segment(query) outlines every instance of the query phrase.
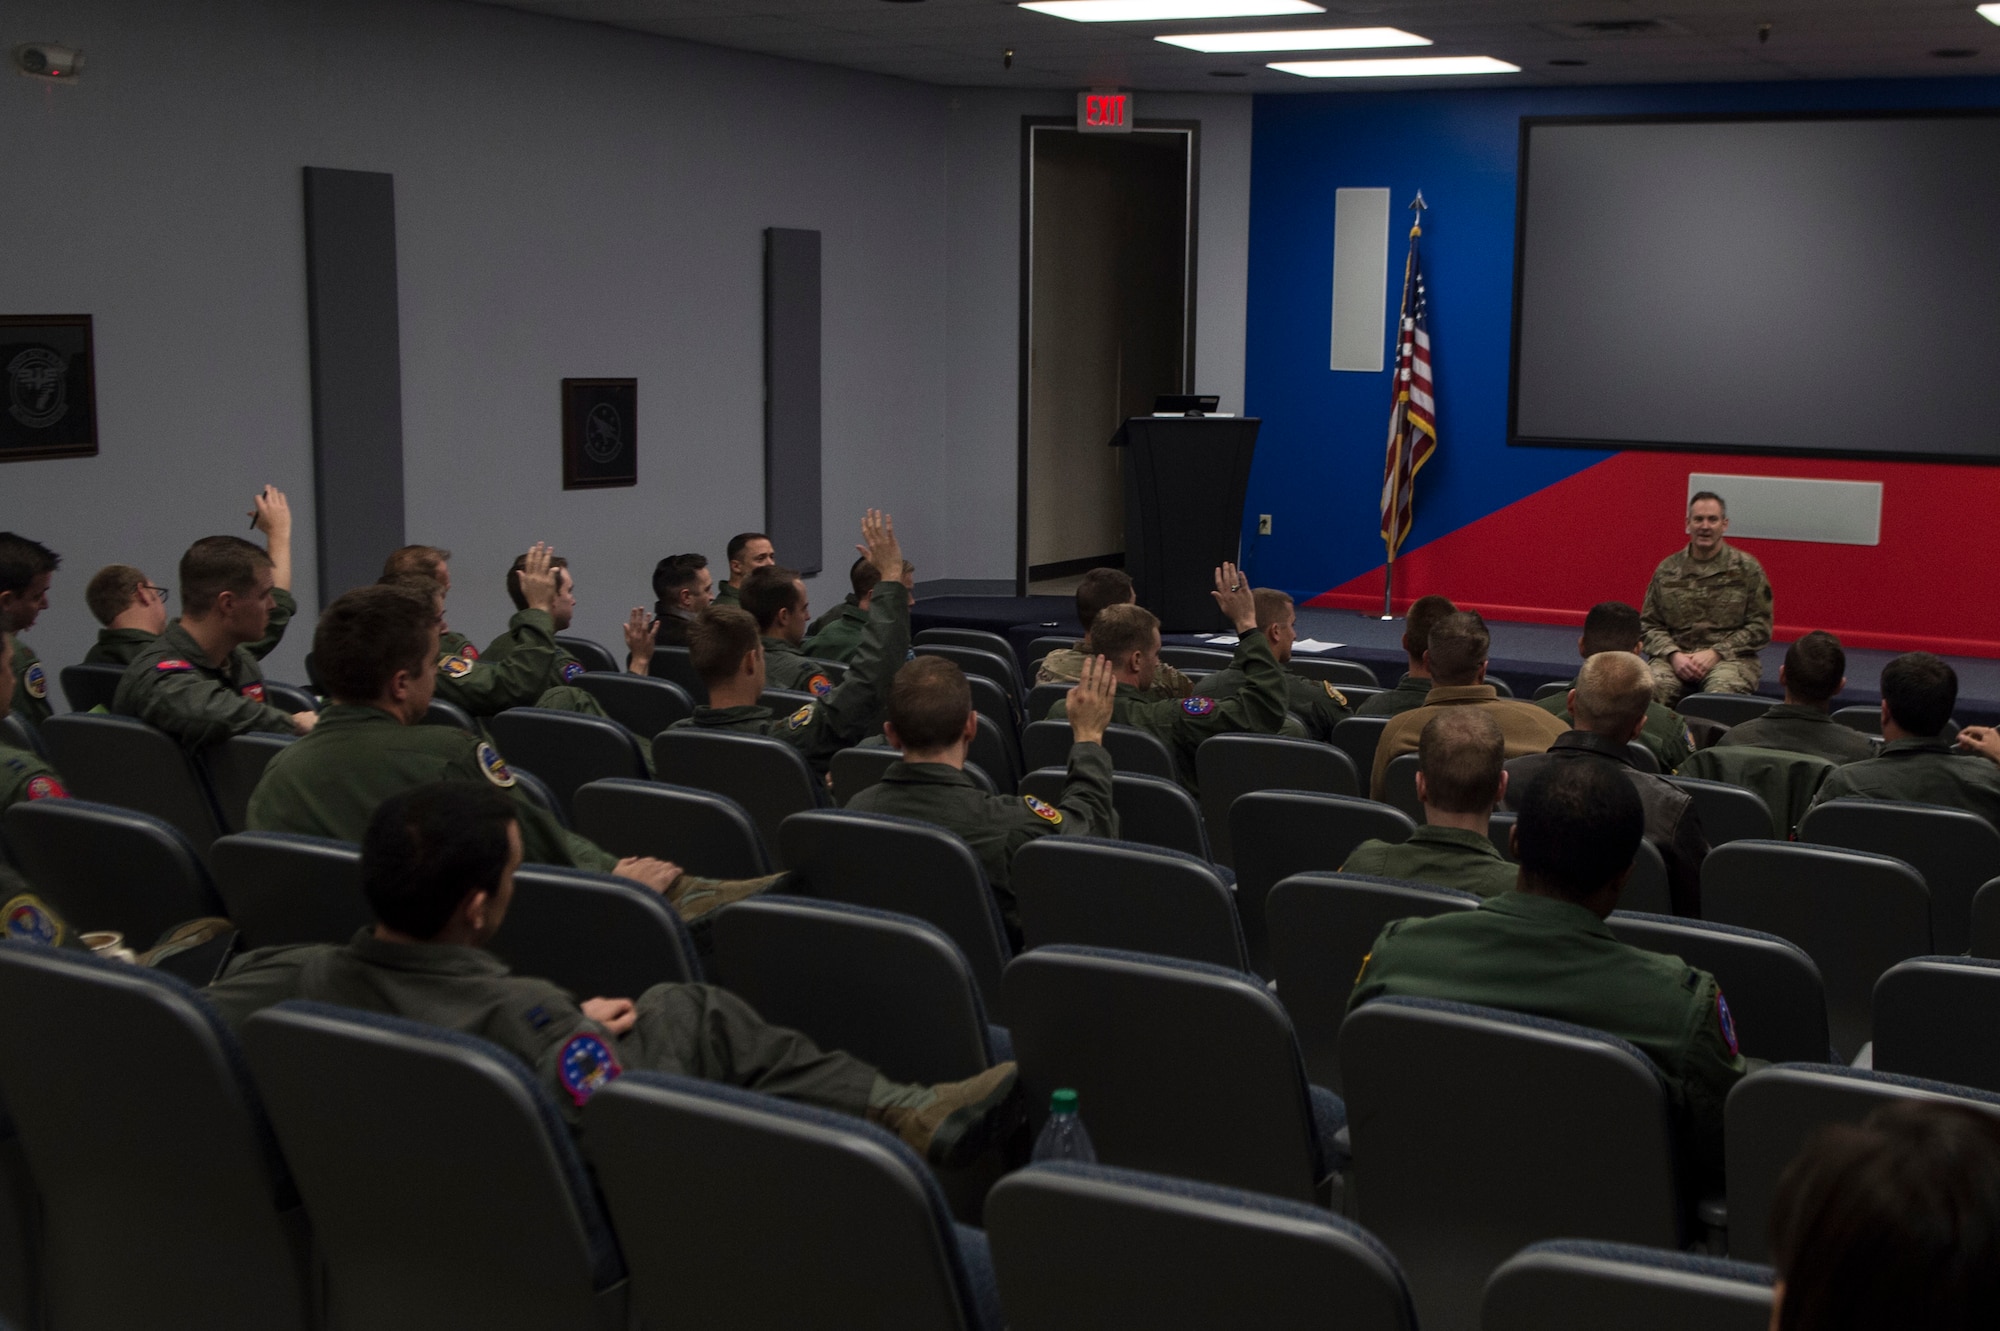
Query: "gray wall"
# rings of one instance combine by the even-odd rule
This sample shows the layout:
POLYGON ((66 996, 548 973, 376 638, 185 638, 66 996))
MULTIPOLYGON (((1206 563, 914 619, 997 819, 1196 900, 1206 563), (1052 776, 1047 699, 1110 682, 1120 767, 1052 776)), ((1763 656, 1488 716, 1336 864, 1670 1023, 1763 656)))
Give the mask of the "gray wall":
MULTIPOLYGON (((945 89, 445 0, 62 0, 19 0, 0 12, 0 46, 55 39, 88 52, 87 74, 68 88, 0 77, 0 173, 12 183, 0 215, 5 311, 95 314, 101 456, 0 466, 0 525, 41 537, 65 554, 53 605, 31 638, 53 665, 79 660, 94 631, 80 594, 95 567, 125 560, 172 585, 178 554, 195 535, 244 531, 251 492, 268 480, 292 493, 301 589, 314 585, 301 166, 387 171, 396 177, 408 533, 455 549, 452 623, 482 641, 505 622, 504 566, 530 540, 553 539, 578 571, 579 631, 613 642, 624 609, 651 602, 646 578, 656 557, 685 548, 719 554, 729 534, 762 522, 761 242, 768 225, 824 232, 825 522, 829 575, 815 581, 815 603, 835 601, 861 509, 889 507, 925 581, 1010 579, 1014 560, 1020 115, 1070 110, 1068 96, 945 89), (642 380, 640 486, 622 491, 561 491, 557 381, 596 374, 642 380)), ((1241 409, 1251 107, 1248 97, 1142 97, 1143 115, 1204 119, 1197 381, 1241 409)), ((305 596, 305 623, 274 659, 271 674, 299 679, 314 600, 305 596)))

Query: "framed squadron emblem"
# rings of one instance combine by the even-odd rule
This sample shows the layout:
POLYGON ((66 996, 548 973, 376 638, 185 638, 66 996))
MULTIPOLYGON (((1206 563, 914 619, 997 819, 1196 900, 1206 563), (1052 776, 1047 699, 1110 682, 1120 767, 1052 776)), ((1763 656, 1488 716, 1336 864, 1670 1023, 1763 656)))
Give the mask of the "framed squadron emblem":
POLYGON ((636 486, 637 477, 636 450, 636 379, 562 379, 564 489, 636 486))
POLYGON ((97 448, 91 315, 0 315, 0 388, 4 388, 4 401, 0 401, 0 461, 97 455, 97 448))

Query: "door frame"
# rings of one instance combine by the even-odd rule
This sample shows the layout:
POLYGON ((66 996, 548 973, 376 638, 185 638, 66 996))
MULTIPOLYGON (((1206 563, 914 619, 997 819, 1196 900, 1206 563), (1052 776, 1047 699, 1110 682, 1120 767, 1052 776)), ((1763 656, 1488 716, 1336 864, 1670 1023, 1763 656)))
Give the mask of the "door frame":
MULTIPOLYGON (((1077 132, 1074 117, 1022 116, 1020 255, 1020 307, 1017 431, 1017 488, 1015 596, 1028 595, 1028 471, 1032 356, 1033 284, 1034 146, 1036 133, 1043 131, 1077 132)), ((1184 323, 1182 379, 1185 392, 1194 383, 1201 121, 1135 119, 1132 133, 1165 133, 1186 135, 1186 174, 1183 201, 1185 212, 1183 277, 1184 285, 1183 317, 1184 323)))

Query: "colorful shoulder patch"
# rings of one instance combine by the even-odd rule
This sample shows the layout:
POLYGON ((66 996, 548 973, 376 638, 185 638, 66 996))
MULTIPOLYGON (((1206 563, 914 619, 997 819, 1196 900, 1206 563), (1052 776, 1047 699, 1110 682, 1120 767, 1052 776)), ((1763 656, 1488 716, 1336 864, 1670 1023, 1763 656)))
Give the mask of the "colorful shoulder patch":
POLYGON ((1718 989, 1716 997, 1716 1012, 1719 1029, 1732 1057, 1739 1055, 1739 1045, 1731 1014, 1726 1000, 1718 989))
POLYGON ((814 710, 813 705, 809 704, 800 708, 788 717, 786 723, 788 729, 796 731, 802 728, 812 720, 814 710))
POLYGON ((38 662, 29 666, 23 678, 23 682, 29 695, 38 700, 45 699, 47 694, 46 672, 38 662))
POLYGON ((604 1040, 593 1033, 585 1032, 572 1037, 563 1047, 559 1061, 559 1079, 577 1105, 584 1105, 598 1090, 622 1074, 622 1068, 604 1040))
POLYGON ((510 788, 516 785, 516 779, 499 753, 489 743, 481 742, 477 746, 476 753, 477 759, 482 771, 489 781, 498 787, 510 788))
POLYGON ((820 698, 827 698, 833 691, 833 685, 831 679, 823 673, 815 673, 806 682, 806 690, 820 698))
POLYGON ((65 931, 61 919, 33 894, 22 894, 9 899, 0 909, 0 927, 7 939, 57 946, 63 941, 65 931))
POLYGON ((440 659, 439 665, 442 672, 451 679, 462 679, 472 674, 475 667, 474 662, 464 657, 451 654, 443 654, 440 659))
POLYGON ((1030 811, 1052 825, 1059 826, 1063 823, 1063 814, 1059 809, 1033 796, 1022 796, 1023 800, 1030 811))
POLYGON ((190 662, 184 659, 173 658, 157 662, 155 667, 158 671, 167 673, 192 671, 194 667, 190 662))
POLYGON ((1214 698, 1196 695, 1182 700, 1180 705, 1182 710, 1190 716, 1203 717, 1214 713, 1218 704, 1214 698))
POLYGON ((264 686, 260 681, 243 686, 240 692, 241 696, 259 702, 265 702, 265 691, 264 686))
POLYGON ((560 672, 561 676, 565 683, 573 682, 577 678, 586 672, 586 668, 579 662, 572 660, 562 665, 560 672))
POLYGON ((480 650, 468 641, 460 650, 459 655, 469 661, 476 661, 480 659, 480 650))
POLYGON ((38 775, 29 779, 26 785, 26 797, 30 800, 70 798, 66 789, 56 777, 48 775, 38 775))

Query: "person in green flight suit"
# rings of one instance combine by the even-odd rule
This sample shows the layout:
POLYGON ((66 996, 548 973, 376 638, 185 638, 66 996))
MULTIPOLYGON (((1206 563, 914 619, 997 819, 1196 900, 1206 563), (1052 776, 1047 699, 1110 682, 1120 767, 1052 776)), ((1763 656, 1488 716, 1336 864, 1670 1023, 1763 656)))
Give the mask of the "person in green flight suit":
MULTIPOLYGON (((37 800, 69 798, 69 794, 56 770, 41 755, 0 742, 0 814, 17 802, 37 800)), ((0 629, 0 721, 10 715, 15 683, 13 676, 10 635, 0 629)))
MULTIPOLYGON (((643 608, 634 607, 620 628, 628 648, 626 672, 643 676, 648 675, 654 646, 655 623, 643 608)), ((548 560, 558 577, 557 593, 549 610, 555 634, 565 633, 572 625, 576 609, 575 582, 565 557, 551 555, 548 560)), ((587 670, 586 666, 558 644, 555 670, 548 687, 572 683, 587 670)), ((518 612, 530 608, 519 581, 532 552, 515 557, 507 576, 507 591, 518 612)), ((522 644, 511 630, 491 641, 481 654, 481 658, 497 665, 522 644)))
POLYGON ((1955 669, 1942 659, 1924 651, 1896 656, 1883 669, 1880 679, 1883 749, 1878 757, 1839 766, 1827 775, 1813 801, 1813 808, 1835 799, 1867 799, 1936 804, 1969 810, 2000 829, 2000 748, 1990 727, 1963 727, 1954 745, 1943 737, 1959 691, 1955 669))
MULTIPOLYGON (((1136 588, 1130 576, 1121 569, 1102 567, 1087 571, 1080 580, 1073 597, 1077 616, 1086 636, 1073 647, 1053 649, 1036 666, 1034 684, 1071 683, 1080 679, 1084 662, 1097 654, 1089 636, 1099 614, 1110 606, 1137 604, 1136 588)), ((1152 680, 1140 689, 1147 699, 1183 699, 1195 693, 1191 680, 1171 664, 1161 661, 1152 680)))
MULTIPOLYGON (((1173 756, 1180 783, 1197 796, 1195 752, 1201 741, 1214 734, 1237 732, 1277 734, 1288 716, 1285 678, 1257 621, 1254 596, 1234 565, 1226 563, 1215 571, 1213 597, 1240 637, 1230 665, 1245 676, 1244 686, 1226 701, 1198 694, 1179 700, 1149 698, 1142 689, 1156 679, 1160 646, 1159 621, 1152 613, 1136 605, 1112 605, 1099 612, 1089 634, 1093 649, 1110 662, 1118 684, 1112 722, 1145 730, 1161 740, 1173 756)), ((1048 715, 1059 721, 1068 716, 1064 700, 1058 700, 1048 715)))
POLYGON ((1349 1001, 1349 1012, 1381 997, 1406 996, 1470 1003, 1591 1027, 1628 1041, 1646 1054, 1661 1072, 1699 1183, 1710 1191, 1721 1181, 1724 1103, 1730 1090, 1751 1068, 1738 1047, 1733 1017, 1714 977, 1670 956, 1620 942, 1605 922, 1629 873, 1646 821, 1639 794, 1624 774, 1610 762, 1551 762, 1527 784, 1512 837, 1520 873, 1518 890, 1485 899, 1476 910, 1392 922, 1381 931, 1362 965, 1349 1001))
MULTIPOLYGON (((1596 655, 1609 652, 1640 654, 1642 637, 1640 611, 1626 603, 1611 600, 1590 608, 1578 644, 1579 655, 1586 661, 1596 655)), ((1638 738, 1658 759, 1661 771, 1671 773, 1694 751, 1693 739, 1682 716, 1655 700, 1647 708, 1645 725, 1638 738)), ((1567 724, 1576 725, 1569 709, 1569 689, 1533 702, 1567 724)))
POLYGON ((730 578, 715 589, 713 603, 733 607, 740 606, 740 588, 755 569, 776 563, 774 546, 769 537, 759 532, 742 532, 731 538, 726 547, 726 557, 730 578))
POLYGON ((1515 889, 1518 875, 1490 840, 1490 816, 1506 792, 1505 738, 1497 723, 1481 708, 1454 708, 1438 713, 1419 736, 1417 788, 1426 823, 1400 845, 1373 839, 1359 844, 1341 867, 1342 872, 1407 880, 1466 890, 1490 898, 1515 889))
POLYGON ((800 573, 775 564, 757 568, 739 588, 739 606, 756 620, 765 654, 768 687, 807 693, 822 700, 830 696, 834 686, 833 677, 801 649, 810 615, 809 596, 800 573))
MULTIPOLYGON (((806 657, 845 663, 850 661, 858 651, 867 621, 874 589, 879 579, 872 562, 864 556, 856 559, 850 570, 850 580, 853 592, 832 610, 820 616, 808 629, 802 649, 806 657)), ((905 560, 902 582, 913 605, 914 565, 905 560)))
MULTIPOLYGON (((1329 742, 1335 725, 1352 713, 1346 695, 1331 683, 1285 670, 1285 685, 1290 714, 1279 733, 1290 736, 1329 742)), ((1273 588, 1253 588, 1259 626, 1263 631, 1273 655, 1282 668, 1289 665, 1297 638, 1295 602, 1288 594, 1273 588)), ((1244 687, 1247 678, 1240 669, 1233 666, 1202 677, 1198 682, 1200 693, 1220 700, 1231 698, 1244 687)))
POLYGON ((901 582, 902 556, 889 515, 871 509, 863 522, 864 551, 882 575, 872 602, 867 633, 843 681, 828 694, 779 719, 759 701, 767 686, 767 651, 754 618, 742 608, 715 603, 703 610, 690 627, 690 660, 708 688, 709 702, 672 728, 694 727, 773 736, 796 748, 821 775, 828 771, 833 753, 866 739, 883 715, 892 678, 908 655, 910 640, 907 593, 901 582))
POLYGON ((1839 765, 1875 757, 1875 745, 1868 735, 1832 720, 1831 703, 1846 686, 1844 649, 1834 634, 1813 630, 1789 645, 1778 678, 1785 691, 1784 702, 1771 707, 1762 716, 1733 725, 1716 741, 1717 747, 1751 746, 1818 756, 1839 765))
POLYGON ((1424 659, 1430 633, 1437 623, 1457 612, 1454 604, 1442 595, 1427 595, 1414 602, 1406 612, 1402 644, 1407 657, 1407 667, 1396 686, 1362 700, 1354 715, 1366 717, 1389 717, 1424 706, 1432 684, 1429 669, 1424 659))
POLYGON ((48 595, 53 574, 60 565, 60 556, 40 543, 11 532, 0 532, 0 631, 13 636, 11 664, 15 682, 11 698, 11 713, 32 725, 38 725, 53 713, 48 698, 53 681, 35 653, 20 636, 48 609, 48 595))

